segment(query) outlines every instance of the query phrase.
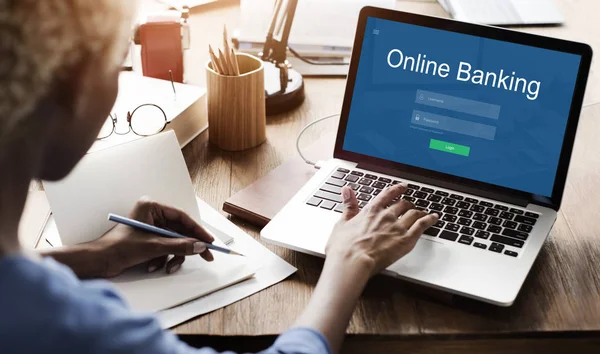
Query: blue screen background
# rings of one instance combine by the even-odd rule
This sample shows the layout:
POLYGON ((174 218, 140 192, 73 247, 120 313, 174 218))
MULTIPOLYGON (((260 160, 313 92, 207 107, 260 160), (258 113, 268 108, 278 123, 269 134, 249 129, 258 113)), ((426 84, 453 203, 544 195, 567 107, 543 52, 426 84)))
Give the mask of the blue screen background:
POLYGON ((581 57, 576 55, 380 19, 368 18, 348 120, 343 149, 354 152, 544 196, 551 196, 581 57), (516 72, 516 76, 542 82, 537 100, 528 100, 526 94, 456 80, 460 61, 471 63, 473 70, 516 72), (415 104, 416 93, 419 89, 502 106, 497 120, 415 104), (495 140, 489 140, 456 133, 419 127, 411 123, 414 110, 420 110, 464 120, 496 126, 495 140), (439 63, 449 63, 451 73, 446 78, 390 67, 387 62, 388 52, 393 49, 399 49, 407 56, 416 57, 420 53, 439 63), (471 147, 468 157, 429 148, 430 138, 471 147))

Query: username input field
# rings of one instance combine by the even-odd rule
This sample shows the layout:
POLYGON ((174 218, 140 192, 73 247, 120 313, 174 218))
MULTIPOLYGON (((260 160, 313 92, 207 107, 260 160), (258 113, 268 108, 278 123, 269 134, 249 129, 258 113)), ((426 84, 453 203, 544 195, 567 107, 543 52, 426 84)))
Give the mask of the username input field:
POLYGON ((454 118, 422 111, 414 110, 412 114, 411 123, 415 125, 456 133, 489 140, 495 140, 496 127, 488 125, 454 118))
POLYGON ((500 106, 484 102, 467 99, 459 97, 442 94, 424 90, 417 90, 415 103, 438 108, 446 109, 452 111, 493 119, 498 119, 500 114, 500 106))

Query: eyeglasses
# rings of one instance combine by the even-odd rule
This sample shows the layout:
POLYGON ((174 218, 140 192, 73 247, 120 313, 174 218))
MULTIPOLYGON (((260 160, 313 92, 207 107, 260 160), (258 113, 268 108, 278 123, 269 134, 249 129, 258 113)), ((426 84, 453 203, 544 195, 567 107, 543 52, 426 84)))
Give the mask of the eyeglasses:
POLYGON ((163 131, 170 122, 169 122, 163 109, 157 105, 153 104, 142 104, 131 112, 127 111, 127 119, 128 127, 127 131, 117 131, 117 125, 118 121, 116 113, 111 113, 102 127, 96 140, 106 139, 114 133, 118 135, 125 135, 131 132, 139 136, 149 136, 157 134, 163 131))

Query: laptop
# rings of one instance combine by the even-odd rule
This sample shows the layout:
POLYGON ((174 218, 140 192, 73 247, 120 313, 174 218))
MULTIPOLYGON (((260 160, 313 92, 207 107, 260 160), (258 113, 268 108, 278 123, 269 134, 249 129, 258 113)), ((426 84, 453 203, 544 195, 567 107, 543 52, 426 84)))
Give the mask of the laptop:
POLYGON ((485 24, 506 26, 521 25, 555 25, 562 24, 564 20, 561 12, 557 6, 554 0, 437 0, 454 19, 461 21, 485 24))
POLYGON ((560 206, 592 56, 592 49, 584 44, 527 34, 514 31, 395 11, 366 7, 360 14, 333 156, 317 172, 261 232, 262 240, 312 255, 322 256, 330 233, 343 211, 340 188, 347 185, 356 192, 361 208, 365 208, 387 186, 403 182, 409 187, 402 198, 412 202, 417 208, 440 215, 439 221, 422 236, 412 252, 389 267, 384 273, 409 281, 500 306, 510 306, 515 300, 555 221, 560 206))

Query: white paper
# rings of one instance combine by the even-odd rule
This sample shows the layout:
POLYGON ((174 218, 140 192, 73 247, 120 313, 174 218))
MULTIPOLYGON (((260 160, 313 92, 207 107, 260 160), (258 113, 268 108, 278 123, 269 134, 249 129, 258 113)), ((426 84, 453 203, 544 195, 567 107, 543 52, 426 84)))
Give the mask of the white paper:
POLYGON ((224 307, 262 290, 285 279, 295 272, 297 269, 270 251, 249 235, 244 232, 217 211, 198 198, 198 203, 200 211, 206 224, 217 230, 216 237, 225 238, 233 237, 233 242, 229 245, 237 251, 241 252, 247 256, 250 265, 261 265, 254 277, 204 297, 170 309, 159 312, 158 316, 163 328, 170 328, 193 318, 224 307))
POLYGON ((66 178, 57 182, 43 182, 63 245, 71 245, 96 239, 113 227, 114 223, 107 220, 107 214, 112 213, 127 216, 141 196, 147 196, 156 201, 182 209, 195 220, 201 223, 193 186, 175 134, 171 131, 120 145, 107 149, 87 154, 66 178))
MULTIPOLYGON (((289 45, 314 45, 331 46, 352 47, 360 10, 365 6, 373 6, 392 9, 395 7, 395 0, 302 0, 298 2, 289 38, 289 45)), ((240 39, 244 41, 249 41, 261 43, 265 40, 272 20, 274 0, 242 0, 240 4, 241 14, 240 39)))

